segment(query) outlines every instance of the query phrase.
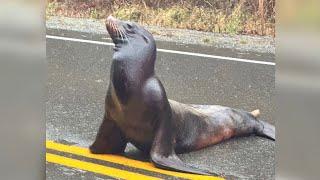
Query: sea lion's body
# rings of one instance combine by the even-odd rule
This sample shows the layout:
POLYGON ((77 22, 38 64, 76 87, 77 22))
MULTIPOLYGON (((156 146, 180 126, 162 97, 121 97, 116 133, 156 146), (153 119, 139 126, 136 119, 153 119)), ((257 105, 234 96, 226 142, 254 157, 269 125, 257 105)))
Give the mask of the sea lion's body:
POLYGON ((91 152, 96 153, 119 153, 123 152, 128 142, 130 142, 143 152, 150 153, 151 160, 157 167, 186 172, 202 174, 211 174, 208 172, 185 165, 175 154, 180 153, 192 151, 212 145, 235 136, 254 134, 274 139, 274 127, 267 123, 257 120, 254 114, 240 110, 236 110, 228 107, 218 106, 186 105, 172 100, 168 100, 165 90, 161 82, 154 73, 154 67, 156 56, 156 48, 154 39, 150 33, 137 25, 126 22, 119 21, 110 16, 107 21, 107 29, 115 44, 115 50, 111 69, 110 82, 105 101, 105 115, 94 143, 90 148, 91 152))

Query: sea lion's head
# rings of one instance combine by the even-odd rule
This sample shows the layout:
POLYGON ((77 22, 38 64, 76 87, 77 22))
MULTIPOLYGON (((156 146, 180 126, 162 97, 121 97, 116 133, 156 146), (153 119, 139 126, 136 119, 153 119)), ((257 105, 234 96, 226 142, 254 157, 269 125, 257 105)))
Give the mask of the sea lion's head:
POLYGON ((155 41, 151 33, 144 29, 144 28, 133 22, 123 21, 117 19, 110 15, 107 19, 106 22, 106 26, 107 30, 115 45, 114 50, 116 55, 117 52, 121 52, 122 54, 131 53, 131 57, 135 54, 139 54, 140 58, 143 56, 149 56, 155 54, 156 48, 155 41))

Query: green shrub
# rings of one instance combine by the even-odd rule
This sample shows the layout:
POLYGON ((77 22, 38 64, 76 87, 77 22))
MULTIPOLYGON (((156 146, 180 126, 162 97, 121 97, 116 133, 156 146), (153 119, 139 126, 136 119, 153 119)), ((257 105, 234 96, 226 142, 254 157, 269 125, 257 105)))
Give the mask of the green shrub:
MULTIPOLYGON (((47 5, 46 12, 46 18, 50 16, 65 16, 89 18, 94 18, 96 19, 105 18, 108 14, 112 14, 119 19, 138 22, 147 25, 155 25, 172 28, 179 28, 197 30, 202 31, 232 34, 250 34, 271 35, 275 33, 274 17, 271 10, 267 10, 270 15, 263 22, 259 16, 259 13, 255 12, 253 6, 249 8, 250 4, 239 1, 239 3, 234 3, 235 7, 228 6, 224 7, 223 4, 228 4, 229 3, 222 0, 194 1, 181 1, 175 0, 173 1, 163 0, 161 4, 153 3, 145 3, 150 1, 139 1, 135 0, 131 2, 127 0, 119 1, 106 1, 107 5, 97 5, 92 7, 90 3, 94 2, 82 0, 80 1, 73 0, 67 1, 61 0, 63 1, 50 0, 47 5), (89 5, 83 5, 87 3, 89 5)), ((266 6, 272 8, 273 4, 267 3, 266 6)), ((255 4, 256 2, 252 0, 255 4)))
POLYGON ((226 33, 234 34, 238 34, 242 32, 244 30, 244 26, 243 26, 245 22, 244 21, 246 16, 245 15, 244 11, 242 9, 241 5, 240 5, 235 8, 235 9, 232 13, 227 20, 225 29, 226 33))
POLYGON ((141 18, 142 14, 141 5, 140 7, 138 6, 132 5, 134 6, 124 6, 114 12, 114 15, 118 18, 123 20, 134 21, 138 22, 141 18))

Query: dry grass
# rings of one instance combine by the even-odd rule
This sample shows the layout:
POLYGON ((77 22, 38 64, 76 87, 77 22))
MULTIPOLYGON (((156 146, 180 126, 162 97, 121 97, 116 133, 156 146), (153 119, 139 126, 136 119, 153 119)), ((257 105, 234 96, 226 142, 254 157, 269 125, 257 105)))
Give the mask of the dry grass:
MULTIPOLYGON (((118 18, 125 20, 135 21, 145 25, 154 25, 172 28, 179 28, 188 29, 211 32, 215 32, 231 34, 275 35, 274 8, 274 4, 267 3, 275 1, 269 0, 255 0, 258 4, 249 6, 250 0, 241 0, 237 3, 224 5, 216 4, 220 0, 196 1, 174 1, 156 0, 150 1, 142 0, 137 2, 124 0, 106 1, 101 0, 89 1, 79 1, 71 0, 62 2, 52 1, 47 3, 46 16, 63 16, 89 18, 104 18, 111 13, 118 18)), ((220 1, 225 3, 226 1, 220 1)))

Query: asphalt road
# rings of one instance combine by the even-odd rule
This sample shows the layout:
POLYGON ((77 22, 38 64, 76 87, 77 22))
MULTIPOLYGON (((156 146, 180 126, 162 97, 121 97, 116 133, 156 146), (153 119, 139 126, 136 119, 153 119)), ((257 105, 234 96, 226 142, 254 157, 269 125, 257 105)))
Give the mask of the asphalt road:
MULTIPOLYGON (((47 50, 48 73, 46 105, 46 122, 47 140, 51 140, 65 144, 73 144, 83 147, 90 145, 94 139, 103 115, 105 93, 108 85, 112 53, 112 46, 47 38, 47 50)), ((250 111, 259 108, 262 114, 260 118, 275 125, 274 113, 275 109, 274 99, 275 91, 275 66, 256 63, 232 61, 187 55, 162 52, 157 52, 156 73, 164 85, 169 98, 185 103, 202 104, 218 104, 250 111)), ((195 152, 179 155, 183 161, 205 169, 224 173, 228 179, 275 179, 275 142, 258 137, 244 137, 230 140, 214 146, 195 152)), ((264 62, 274 62, 274 54, 263 54, 238 52, 231 49, 217 49, 204 46, 188 45, 183 45, 170 42, 157 42, 158 48, 207 54, 249 59, 264 62)), ((99 174, 62 166, 51 162, 47 162, 47 179, 109 179, 110 177, 99 174)), ((58 30, 47 30, 47 35, 110 42, 106 36, 58 30)), ((129 145, 126 150, 126 155, 131 158, 145 160, 133 146, 129 145)), ((127 169, 122 166, 118 169, 127 169)))

